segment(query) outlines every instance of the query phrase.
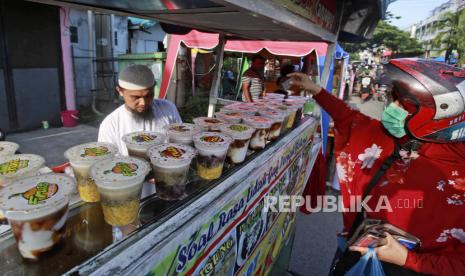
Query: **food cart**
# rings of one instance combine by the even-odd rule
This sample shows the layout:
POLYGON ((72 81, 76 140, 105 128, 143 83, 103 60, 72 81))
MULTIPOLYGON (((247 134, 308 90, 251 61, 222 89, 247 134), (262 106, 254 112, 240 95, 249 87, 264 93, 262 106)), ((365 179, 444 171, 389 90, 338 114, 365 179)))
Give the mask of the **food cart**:
MULTIPOLYGON (((188 196, 180 201, 167 202, 153 196, 144 199, 141 205, 138 221, 125 227, 111 227, 103 221, 100 203, 77 203, 73 205, 68 216, 65 240, 54 250, 37 262, 24 261, 18 253, 13 236, 8 232, 0 236, 0 273, 5 274, 134 275, 146 274, 153 275, 267 275, 273 270, 283 248, 291 244, 295 223, 295 212, 265 212, 268 196, 301 194, 322 142, 313 136, 319 123, 317 118, 306 116, 291 131, 276 141, 268 143, 264 151, 250 152, 243 165, 227 167, 220 179, 212 181, 199 180, 193 172, 189 177, 188 196)), ((369 35, 386 8, 383 0, 358 5, 353 1, 216 0, 212 1, 109 1, 87 0, 70 1, 38 0, 37 2, 62 6, 75 6, 101 11, 155 19, 167 23, 166 30, 175 33, 187 33, 186 29, 174 25, 220 33, 220 41, 216 51, 217 59, 216 74, 210 94, 209 115, 213 113, 217 104, 223 103, 217 96, 225 43, 226 39, 256 39, 298 41, 322 41, 330 43, 321 81, 325 86, 328 82, 330 66, 338 35, 369 35)))

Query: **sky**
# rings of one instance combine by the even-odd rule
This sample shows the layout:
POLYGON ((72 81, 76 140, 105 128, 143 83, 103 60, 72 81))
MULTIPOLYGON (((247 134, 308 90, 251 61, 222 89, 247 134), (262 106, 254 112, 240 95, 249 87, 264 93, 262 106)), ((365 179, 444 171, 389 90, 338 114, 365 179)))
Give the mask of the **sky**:
POLYGON ((436 7, 449 0, 398 0, 395 2, 390 4, 387 11, 391 11, 395 16, 401 16, 402 18, 398 20, 393 19, 392 24, 400 28, 400 29, 404 29, 418 22, 423 19, 427 18, 432 10, 436 7))

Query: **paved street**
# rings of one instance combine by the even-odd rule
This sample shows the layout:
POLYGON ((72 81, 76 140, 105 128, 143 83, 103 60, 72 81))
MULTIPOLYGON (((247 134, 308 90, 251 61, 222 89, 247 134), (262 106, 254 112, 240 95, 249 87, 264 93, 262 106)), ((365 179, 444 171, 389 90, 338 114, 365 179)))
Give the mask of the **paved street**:
MULTIPOLYGON (((296 276, 328 275, 329 270, 336 247, 336 235, 342 227, 342 216, 338 213, 318 213, 307 215, 300 213, 297 216, 297 224, 296 235, 290 264, 289 271, 296 276)), ((374 100, 361 104, 359 97, 353 97, 349 103, 353 107, 357 108, 363 113, 376 119, 380 119, 384 103, 374 100)))

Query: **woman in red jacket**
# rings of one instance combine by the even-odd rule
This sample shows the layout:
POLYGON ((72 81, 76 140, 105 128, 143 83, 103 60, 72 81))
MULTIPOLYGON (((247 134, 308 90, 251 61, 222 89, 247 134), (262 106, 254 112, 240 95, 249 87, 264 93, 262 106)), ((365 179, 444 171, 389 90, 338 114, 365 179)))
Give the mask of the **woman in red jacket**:
MULTIPOLYGON (((410 251, 387 233, 386 244, 375 249, 379 259, 408 271, 436 275, 465 275, 465 71, 446 65, 423 60, 401 59, 391 61, 387 66, 388 74, 392 81, 392 93, 393 101, 383 112, 381 121, 372 119, 355 110, 350 109, 346 104, 312 82, 304 75, 297 73, 292 75, 294 79, 293 83, 312 93, 315 99, 330 115, 334 121, 336 134, 335 149, 338 176, 340 181, 344 207, 349 208, 351 203, 350 197, 363 195, 369 183, 381 168, 384 162, 396 151, 396 145, 400 145, 399 156, 385 171, 369 194, 371 198, 367 205, 374 210, 381 197, 387 197, 390 210, 383 209, 376 212, 365 212, 368 218, 381 219, 421 239, 421 246, 416 250, 410 251)), ((358 214, 346 211, 343 215, 345 231, 350 231, 358 214)), ((350 250, 365 253, 368 248, 351 246, 350 250)))

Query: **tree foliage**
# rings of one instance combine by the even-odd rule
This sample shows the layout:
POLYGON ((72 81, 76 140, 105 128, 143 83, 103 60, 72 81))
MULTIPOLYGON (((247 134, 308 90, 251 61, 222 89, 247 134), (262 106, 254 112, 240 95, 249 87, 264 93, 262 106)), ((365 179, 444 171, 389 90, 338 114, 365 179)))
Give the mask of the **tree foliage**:
POLYGON ((458 58, 462 64, 465 59, 465 10, 454 12, 448 12, 443 14, 440 20, 436 25, 436 29, 444 31, 439 32, 433 40, 432 42, 433 46, 446 51, 446 60, 448 60, 453 50, 456 50, 458 54, 458 58))

